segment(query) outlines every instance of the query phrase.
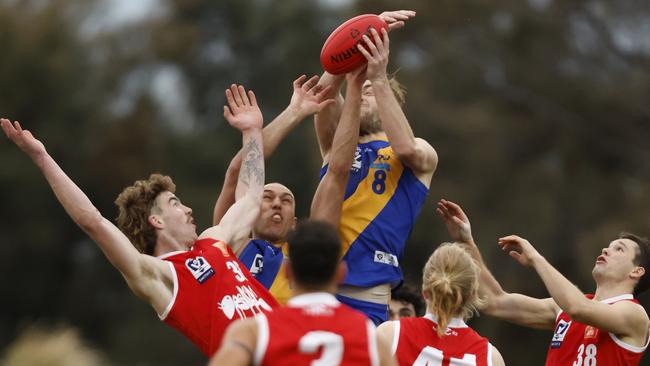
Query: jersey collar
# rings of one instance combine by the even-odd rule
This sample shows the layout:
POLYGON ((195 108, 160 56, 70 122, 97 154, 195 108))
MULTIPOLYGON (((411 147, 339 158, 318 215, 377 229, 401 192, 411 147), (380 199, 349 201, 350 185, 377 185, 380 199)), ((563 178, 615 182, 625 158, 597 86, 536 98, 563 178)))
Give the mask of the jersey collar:
POLYGON ((287 305, 291 307, 302 307, 310 305, 319 304, 331 306, 336 306, 340 305, 339 301, 332 294, 324 292, 316 292, 312 293, 308 293, 296 296, 292 298, 288 301, 287 305))
MULTIPOLYGON (((451 318, 448 325, 449 328, 466 328, 469 326, 460 318, 451 318)), ((424 317, 424 318, 428 319, 437 324, 438 324, 438 321, 437 316, 431 313, 427 313, 424 317)))
POLYGON ((602 300, 599 300, 599 302, 607 304, 611 304, 622 300, 630 300, 634 299, 634 296, 631 294, 622 294, 624 295, 620 295, 602 300))

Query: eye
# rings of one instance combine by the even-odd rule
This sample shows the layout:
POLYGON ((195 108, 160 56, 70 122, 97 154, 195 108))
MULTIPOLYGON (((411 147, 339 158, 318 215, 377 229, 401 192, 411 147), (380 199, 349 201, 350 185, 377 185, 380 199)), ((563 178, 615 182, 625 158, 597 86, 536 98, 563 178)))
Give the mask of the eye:
POLYGON ((283 199, 282 202, 287 204, 291 204, 292 202, 292 200, 290 199, 283 199))
POLYGON ((621 247, 617 247, 616 250, 620 252, 623 252, 623 248, 621 247))

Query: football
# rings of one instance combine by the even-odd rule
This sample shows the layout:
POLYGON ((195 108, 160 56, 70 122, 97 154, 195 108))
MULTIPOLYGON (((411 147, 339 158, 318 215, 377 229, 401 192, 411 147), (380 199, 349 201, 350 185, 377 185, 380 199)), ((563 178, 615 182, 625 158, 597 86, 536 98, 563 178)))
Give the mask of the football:
POLYGON ((321 51, 320 59, 324 70, 332 74, 341 74, 346 73, 355 69, 366 62, 365 58, 357 49, 356 45, 363 41, 362 35, 367 34, 372 41, 371 28, 373 28, 381 35, 381 28, 388 30, 388 24, 378 16, 373 14, 363 14, 355 17, 347 21, 334 30, 325 42, 321 51))

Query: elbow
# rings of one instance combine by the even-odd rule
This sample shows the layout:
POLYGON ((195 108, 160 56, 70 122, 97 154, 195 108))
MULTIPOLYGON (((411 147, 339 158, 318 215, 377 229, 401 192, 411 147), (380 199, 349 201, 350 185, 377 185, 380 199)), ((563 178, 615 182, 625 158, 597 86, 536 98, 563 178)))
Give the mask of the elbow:
POLYGON ((584 323, 588 319, 587 312, 587 308, 579 304, 572 303, 564 309, 562 309, 569 317, 571 319, 577 322, 584 323))
POLYGON ((80 214, 75 221, 76 221, 79 226, 86 232, 91 233, 97 231, 97 229, 103 225, 103 221, 104 219, 96 208, 89 211, 85 211, 80 214))

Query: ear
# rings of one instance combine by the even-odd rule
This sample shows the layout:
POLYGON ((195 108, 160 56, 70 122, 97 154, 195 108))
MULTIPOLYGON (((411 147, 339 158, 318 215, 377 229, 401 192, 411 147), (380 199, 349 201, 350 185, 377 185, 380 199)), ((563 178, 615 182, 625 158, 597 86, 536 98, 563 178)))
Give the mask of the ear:
POLYGON ((630 277, 636 279, 641 279, 645 273, 645 268, 643 267, 638 266, 630 273, 630 277))
POLYGON ((148 223, 156 229, 160 229, 164 228, 164 223, 161 218, 157 215, 156 215, 153 214, 148 217, 148 223))
POLYGON ((291 226, 291 230, 295 230, 296 224, 297 226, 297 217, 294 216, 293 221, 291 226))
POLYGON ((422 296, 425 301, 429 301, 432 297, 432 294, 430 290, 423 290, 422 292, 422 296))
POLYGON ((345 262, 341 261, 340 261, 338 265, 336 270, 335 275, 336 284, 342 284, 347 274, 347 266, 345 262))

